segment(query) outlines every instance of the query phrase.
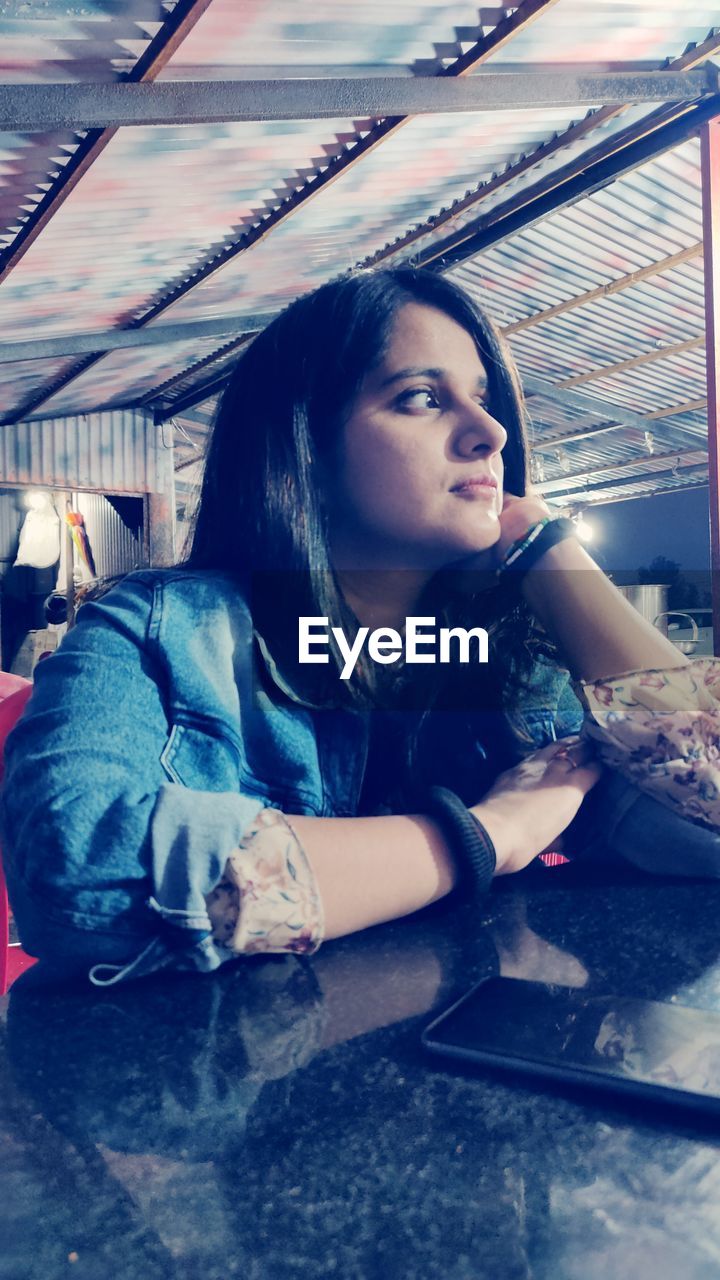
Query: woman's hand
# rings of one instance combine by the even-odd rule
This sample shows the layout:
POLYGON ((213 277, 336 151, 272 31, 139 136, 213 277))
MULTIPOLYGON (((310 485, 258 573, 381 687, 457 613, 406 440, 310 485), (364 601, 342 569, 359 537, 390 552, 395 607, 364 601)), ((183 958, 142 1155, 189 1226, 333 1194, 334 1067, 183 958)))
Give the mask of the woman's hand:
POLYGON ((590 748, 575 736, 551 744, 531 754, 516 767, 503 773, 480 803, 470 807, 492 838, 497 854, 496 874, 509 874, 525 867, 540 853, 550 848, 576 815, 585 796, 601 777, 602 768, 591 755, 590 748))
POLYGON ((499 563, 513 543, 524 536, 532 526, 553 515, 552 511, 540 496, 530 491, 523 497, 518 497, 506 491, 503 498, 503 507, 500 517, 501 535, 494 549, 499 563))
POLYGON ((500 535, 498 541, 485 550, 473 553, 457 562, 455 566, 460 572, 470 573, 467 590, 472 591, 476 585, 472 577, 473 573, 494 571, 499 568, 506 553, 513 543, 522 538, 538 522, 550 517, 553 513, 540 496, 530 492, 521 498, 506 491, 503 496, 503 507, 500 516, 500 535))
POLYGON ((518 497, 506 491, 503 496, 503 507, 500 517, 500 535, 498 541, 488 548, 463 557, 452 566, 458 573, 457 585, 459 590, 464 590, 470 593, 477 589, 476 573, 495 572, 500 566, 504 556, 513 543, 524 536, 533 525, 554 514, 540 496, 529 492, 523 497, 518 497))

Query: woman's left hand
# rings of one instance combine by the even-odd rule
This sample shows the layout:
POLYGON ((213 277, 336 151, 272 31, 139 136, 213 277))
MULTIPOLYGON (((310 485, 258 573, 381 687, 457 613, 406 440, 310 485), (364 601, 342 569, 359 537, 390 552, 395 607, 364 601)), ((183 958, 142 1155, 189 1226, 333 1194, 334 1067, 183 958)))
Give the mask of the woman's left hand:
POLYGON ((500 538, 483 552, 474 552, 456 562, 455 567, 460 572, 459 581, 460 590, 474 591, 478 583, 474 578, 475 573, 495 572, 500 566, 503 557, 509 548, 527 533, 540 520, 545 520, 554 514, 538 494, 529 492, 521 499, 506 491, 502 499, 502 511, 500 517, 500 538), (462 585, 462 576, 464 572, 469 574, 467 586, 462 585))
POLYGON ((475 590, 477 585, 473 577, 474 573, 493 572, 499 568, 505 554, 512 544, 523 537, 533 525, 553 514, 542 498, 530 491, 521 498, 506 491, 503 496, 503 508, 499 518, 500 534, 498 541, 485 550, 473 553, 456 562, 455 566, 461 573, 464 571, 470 574, 467 587, 463 588, 460 580, 460 589, 475 590))
POLYGON ((522 498, 505 491, 502 512, 500 516, 501 531, 499 540, 494 549, 499 563, 513 543, 522 538, 533 525, 552 516, 553 512, 540 496, 530 490, 522 498))

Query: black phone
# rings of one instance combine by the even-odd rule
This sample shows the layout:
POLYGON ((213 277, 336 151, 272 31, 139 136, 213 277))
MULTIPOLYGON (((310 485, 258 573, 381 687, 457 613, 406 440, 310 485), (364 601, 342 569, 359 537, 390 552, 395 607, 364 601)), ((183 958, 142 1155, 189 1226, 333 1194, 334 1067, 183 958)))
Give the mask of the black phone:
POLYGON ((720 1116, 720 1012, 706 1011, 671 1002, 657 1002, 511 978, 495 977, 482 981, 427 1027, 421 1041, 429 1051, 467 1062, 509 1069, 537 1077, 605 1088, 659 1102, 674 1102, 720 1116))

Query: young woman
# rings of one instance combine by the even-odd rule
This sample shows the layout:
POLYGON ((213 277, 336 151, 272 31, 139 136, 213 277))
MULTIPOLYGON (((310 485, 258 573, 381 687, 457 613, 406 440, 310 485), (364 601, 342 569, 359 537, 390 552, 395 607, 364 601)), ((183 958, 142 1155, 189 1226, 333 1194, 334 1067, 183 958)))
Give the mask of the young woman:
POLYGON ((263 951, 314 950, 321 941, 410 913, 449 893, 480 893, 491 876, 518 871, 565 835, 572 848, 610 848, 657 868, 715 875, 718 842, 694 778, 684 783, 693 823, 611 771, 590 796, 602 772, 580 729, 583 709, 568 687, 567 668, 583 684, 598 735, 621 761, 640 758, 613 723, 647 736, 649 712, 635 685, 649 669, 692 719, 702 689, 713 683, 632 609, 541 499, 527 492, 524 412, 513 365, 492 326, 456 286, 432 274, 404 268, 356 275, 300 299, 259 335, 239 359, 218 411, 189 559, 177 569, 140 571, 83 609, 57 654, 39 666, 30 707, 7 744, 3 847, 11 898, 25 947, 58 973, 86 971, 101 984, 167 967, 212 969, 234 956, 263 951), (396 654, 411 617, 488 631, 488 662, 405 662, 396 654), (299 619, 337 630, 315 663, 298 662, 299 619), (362 628, 383 632, 345 679, 340 631, 351 644, 362 628), (679 830, 686 860, 674 866, 679 830), (622 702, 623 716, 600 714, 622 702))

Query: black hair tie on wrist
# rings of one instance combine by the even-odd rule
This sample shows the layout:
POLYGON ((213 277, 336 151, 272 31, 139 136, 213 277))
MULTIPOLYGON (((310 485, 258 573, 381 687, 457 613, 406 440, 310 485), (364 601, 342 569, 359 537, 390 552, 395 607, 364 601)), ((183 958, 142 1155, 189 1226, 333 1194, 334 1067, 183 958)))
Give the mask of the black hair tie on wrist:
POLYGON ((496 867, 496 852, 492 839, 480 821, 464 804, 457 794, 448 789, 436 786, 431 788, 429 794, 428 814, 438 822, 459 865, 461 873, 460 889, 471 889, 473 897, 482 897, 490 887, 496 867))
POLYGON ((577 535, 573 521, 566 517, 559 517, 550 520, 543 526, 538 534, 512 562, 500 566, 499 576, 503 578, 511 575, 514 582, 518 583, 544 554, 561 541, 577 535))

